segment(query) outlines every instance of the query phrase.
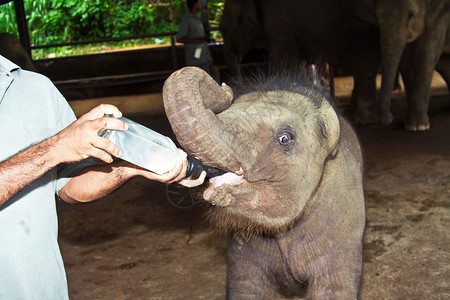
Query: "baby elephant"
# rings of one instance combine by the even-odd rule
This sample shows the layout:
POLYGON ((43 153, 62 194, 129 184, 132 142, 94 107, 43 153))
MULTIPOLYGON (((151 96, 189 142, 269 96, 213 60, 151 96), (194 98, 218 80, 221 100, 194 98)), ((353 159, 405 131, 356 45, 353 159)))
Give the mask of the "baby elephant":
POLYGON ((354 132, 347 122, 338 115, 321 88, 312 85, 313 79, 305 75, 287 74, 242 80, 233 84, 233 90, 227 85, 220 86, 202 70, 190 66, 173 73, 164 85, 163 94, 165 109, 173 130, 182 147, 205 164, 225 170, 226 174, 211 179, 203 195, 204 199, 211 204, 208 217, 214 227, 233 235, 228 250, 227 298, 232 299, 272 299, 277 289, 298 290, 298 286, 307 286, 307 299, 357 299, 362 261, 362 238, 365 222, 362 176, 362 160, 360 146, 354 132))

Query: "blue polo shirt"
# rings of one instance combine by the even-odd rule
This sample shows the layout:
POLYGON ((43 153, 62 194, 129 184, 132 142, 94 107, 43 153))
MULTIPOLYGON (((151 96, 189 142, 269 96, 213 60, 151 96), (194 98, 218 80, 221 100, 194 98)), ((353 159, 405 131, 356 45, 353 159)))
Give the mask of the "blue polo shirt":
MULTIPOLYGON (((25 188, 10 200, 0 207, 0 299, 68 299, 68 291, 65 271, 57 240, 58 234, 58 223, 56 209, 55 194, 81 166, 70 165, 56 167, 25 188)), ((62 130, 73 122, 76 118, 68 103, 48 78, 39 74, 23 70, 0 55, 0 162, 5 160, 32 145, 38 143, 62 130)))

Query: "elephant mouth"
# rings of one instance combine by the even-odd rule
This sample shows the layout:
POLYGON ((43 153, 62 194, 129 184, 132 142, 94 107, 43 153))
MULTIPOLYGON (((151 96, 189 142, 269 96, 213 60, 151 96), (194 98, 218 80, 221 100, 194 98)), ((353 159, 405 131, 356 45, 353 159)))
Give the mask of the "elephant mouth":
POLYGON ((210 178, 208 188, 203 192, 203 197, 206 201, 210 202, 214 205, 223 206, 228 206, 230 203, 223 203, 220 201, 220 197, 212 197, 219 188, 234 187, 241 185, 247 182, 244 178, 242 169, 236 173, 228 172, 222 175, 210 178))

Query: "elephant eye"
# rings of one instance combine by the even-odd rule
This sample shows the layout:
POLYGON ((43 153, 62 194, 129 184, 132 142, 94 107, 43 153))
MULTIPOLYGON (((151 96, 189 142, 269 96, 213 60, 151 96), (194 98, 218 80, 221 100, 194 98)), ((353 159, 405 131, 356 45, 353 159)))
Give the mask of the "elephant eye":
POLYGON ((291 144, 293 140, 292 134, 285 132, 278 137, 278 141, 280 144, 281 145, 285 146, 291 144))
POLYGON ((294 145, 295 137, 294 131, 291 127, 287 126, 283 126, 283 127, 277 129, 274 133, 274 140, 278 146, 279 146, 282 151, 287 151, 291 150, 294 145))

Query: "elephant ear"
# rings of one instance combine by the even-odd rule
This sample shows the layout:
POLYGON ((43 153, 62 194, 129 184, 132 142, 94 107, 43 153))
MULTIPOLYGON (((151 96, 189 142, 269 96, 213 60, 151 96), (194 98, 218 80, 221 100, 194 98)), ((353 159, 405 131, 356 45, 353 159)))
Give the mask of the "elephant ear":
POLYGON ((332 106, 328 101, 324 101, 320 110, 320 122, 319 126, 321 131, 321 135, 326 139, 325 145, 327 151, 331 156, 335 156, 337 152, 339 147, 340 133, 340 125, 339 118, 335 110, 332 106))
POLYGON ((233 136, 227 132, 226 127, 216 115, 225 110, 231 105, 233 98, 232 89, 225 85, 219 86, 206 72, 199 68, 195 67, 186 67, 173 73, 166 81, 163 88, 163 98, 165 110, 173 131, 182 147, 190 154, 200 158, 204 164, 217 167, 230 171, 235 171, 239 170, 239 164, 234 156, 234 152, 231 146, 233 143, 233 136))
MULTIPOLYGON (((334 108, 332 106, 328 101, 324 99, 319 110, 319 119, 318 124, 320 132, 320 135, 323 139, 326 146, 327 153, 330 153, 332 157, 337 153, 340 134, 340 126, 339 119, 334 108)), ((312 85, 313 86, 320 89, 322 88, 320 73, 316 64, 310 64, 307 69, 307 73, 310 78, 312 85)), ((326 69, 328 66, 325 66, 326 69)))
POLYGON ((361 20, 369 23, 377 27, 378 27, 378 21, 375 12, 375 5, 374 0, 360 0, 355 2, 355 16, 361 20))

